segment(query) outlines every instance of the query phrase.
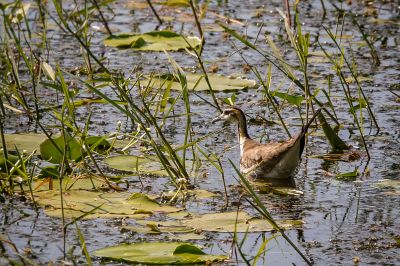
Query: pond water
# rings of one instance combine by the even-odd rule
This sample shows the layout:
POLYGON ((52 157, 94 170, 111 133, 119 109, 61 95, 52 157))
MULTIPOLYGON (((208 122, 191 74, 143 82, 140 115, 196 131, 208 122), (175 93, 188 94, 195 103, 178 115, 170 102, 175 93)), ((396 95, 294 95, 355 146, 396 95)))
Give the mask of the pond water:
MULTIPOLYGON (((295 178, 296 187, 303 195, 287 196, 260 193, 260 198, 275 219, 300 219, 304 224, 299 228, 285 231, 290 238, 315 265, 361 264, 400 265, 399 237, 400 227, 400 103, 399 99, 400 67, 400 28, 399 5, 394 1, 371 1, 371 5, 355 1, 351 5, 336 3, 339 8, 358 14, 357 21, 369 35, 380 59, 380 65, 375 65, 360 31, 347 16, 344 22, 342 44, 348 57, 353 58, 360 76, 365 77, 362 87, 370 101, 380 129, 378 133, 365 110, 364 115, 364 131, 371 158, 368 162, 358 129, 351 116, 338 78, 332 75, 331 94, 342 127, 339 136, 362 157, 351 162, 316 158, 331 153, 331 148, 320 127, 310 134, 303 158, 295 178), (356 170, 361 173, 354 182, 336 178, 337 174, 356 170), (391 186, 383 185, 386 179, 394 181, 391 186)), ((245 77, 256 80, 237 51, 241 45, 235 38, 230 38, 216 25, 216 21, 229 22, 228 26, 244 34, 260 48, 269 49, 263 34, 269 33, 283 53, 286 61, 298 66, 295 53, 288 43, 283 22, 276 8, 285 10, 283 1, 211 1, 202 22, 206 44, 202 55, 207 69, 214 69, 219 74, 245 77)), ((196 138, 225 127, 223 131, 201 142, 202 147, 221 156, 229 197, 229 207, 224 209, 223 180, 215 167, 207 166, 201 170, 202 174, 190 181, 197 188, 215 192, 218 196, 203 200, 190 199, 181 206, 190 213, 208 213, 243 210, 256 217, 257 213, 244 199, 239 203, 240 191, 236 173, 228 161, 239 164, 239 148, 236 135, 236 126, 210 123, 219 112, 201 99, 212 100, 209 93, 190 94, 192 127, 196 138)), ((10 240, 22 254, 38 264, 61 264, 63 259, 63 236, 60 219, 47 216, 42 208, 36 211, 33 204, 22 197, 4 198, 0 206, 1 238, 10 240)), ((123 50, 103 46, 102 41, 107 36, 101 23, 94 21, 91 28, 93 34, 91 47, 95 54, 103 54, 110 69, 128 74, 138 67, 142 73, 165 73, 173 70, 164 53, 123 50)), ((275 113, 268 108, 261 88, 237 92, 235 104, 245 110, 248 117, 250 135, 257 139, 277 141, 284 140, 287 136, 275 113)), ((78 222, 89 252, 119 243, 164 240, 169 237, 128 233, 121 226, 135 224, 134 219, 105 219, 83 220, 78 222)), ((323 19, 321 1, 303 1, 298 7, 303 31, 310 33, 310 52, 321 53, 317 40, 331 53, 338 53, 322 25, 335 31, 338 21, 338 13, 330 1, 324 1, 327 13, 323 19)), ((109 26, 112 32, 143 32, 155 30, 157 21, 147 6, 139 1, 118 1, 108 5, 112 10, 104 8, 105 16, 110 19, 109 26)), ((84 63, 81 54, 81 48, 74 38, 60 30, 50 18, 48 24, 49 64, 58 63, 62 69, 71 70, 81 67, 84 63)), ((134 128, 126 117, 108 104, 89 104, 77 109, 78 122, 83 124, 89 113, 93 111, 90 126, 91 134, 107 134, 116 130, 118 121, 122 121, 124 131, 129 133, 134 128)), ((304 261, 284 239, 279 237, 268 242, 267 250, 258 261, 257 265, 305 265, 304 261)), ((160 14, 166 21, 159 29, 167 28, 190 36, 198 33, 189 8, 173 8, 155 5, 160 14)), ((207 253, 231 255, 233 233, 205 233, 205 239, 189 241, 203 247, 207 253)), ((311 90, 328 89, 327 76, 334 74, 332 66, 323 56, 315 56, 315 60, 311 59, 309 67, 311 90)), ((25 116, 10 112, 6 118, 5 133, 41 132, 39 128, 25 116)), ((244 238, 242 251, 249 258, 255 256, 264 239, 272 236, 271 232, 238 234, 239 241, 244 238)), ((167 122, 166 134, 173 145, 183 143, 186 121, 184 117, 177 117, 167 122)), ((152 194, 159 195, 174 188, 168 178, 143 176, 143 187, 152 194)), ((79 240, 74 226, 67 230, 66 246, 78 264, 87 262, 79 250, 79 240)), ((298 94, 302 92, 277 70, 273 68, 271 88, 298 94)), ((169 53, 186 72, 201 72, 195 58, 184 52, 169 53)), ((281 113, 292 134, 300 130, 300 121, 297 109, 285 104, 281 113)), ((251 49, 244 49, 241 54, 252 65, 258 68, 264 77, 269 63, 251 49)), ((58 96, 47 88, 39 88, 39 96, 44 106, 56 101, 58 96)), ((130 186, 129 191, 136 192, 143 190, 136 175, 126 176, 130 186)), ((42 122, 50 129, 59 122, 50 114, 44 114, 42 122)), ((226 265, 245 265, 237 252, 226 265)), ((29 15, 34 27, 38 9, 32 5, 29 15)), ((181 100, 174 109, 177 115, 185 112, 185 104, 181 100)), ((81 88, 80 98, 95 98, 92 93, 81 88)), ((219 92, 217 98, 231 97, 231 92, 219 92)), ((112 88, 104 88, 106 94, 114 97, 112 88)), ((103 263, 99 258, 93 258, 95 264, 103 263)), ((0 264, 8 264, 7 259, 0 259, 0 264)), ((13 254, 7 246, 5 254, 13 254)), ((339 19, 339 33, 343 19, 339 19)), ((24 80, 28 73, 20 73, 24 80)), ((130 153, 138 153, 135 146, 130 153)), ((56 14, 50 4, 51 14, 56 14)))

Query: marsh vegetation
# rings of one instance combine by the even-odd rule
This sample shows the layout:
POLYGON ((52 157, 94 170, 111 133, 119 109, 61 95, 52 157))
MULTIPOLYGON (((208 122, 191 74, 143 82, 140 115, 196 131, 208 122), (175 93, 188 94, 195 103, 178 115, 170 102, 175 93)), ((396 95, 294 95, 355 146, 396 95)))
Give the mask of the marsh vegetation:
POLYGON ((399 118, 400 96, 399 3, 395 1, 193 1, 189 0, 145 1, 40 1, 1 1, 0 43, 0 126, 1 138, 0 171, 0 264, 92 264, 124 262, 145 264, 210 263, 225 265, 278 265, 399 264, 400 126, 399 118), (292 137, 312 117, 316 110, 323 108, 309 132, 304 156, 291 186, 249 181, 238 169, 240 156, 235 127, 210 123, 226 106, 238 106, 246 112, 250 134, 262 142, 279 141, 292 137))

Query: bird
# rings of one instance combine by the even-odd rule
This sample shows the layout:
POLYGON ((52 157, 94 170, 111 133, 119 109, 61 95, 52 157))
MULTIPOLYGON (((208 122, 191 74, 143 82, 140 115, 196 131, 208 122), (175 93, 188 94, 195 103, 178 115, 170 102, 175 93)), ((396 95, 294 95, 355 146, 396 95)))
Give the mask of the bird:
POLYGON ((301 155, 304 149, 307 130, 320 112, 321 108, 317 110, 307 124, 303 126, 300 132, 294 137, 284 142, 272 142, 263 144, 251 138, 248 133, 245 114, 239 107, 230 107, 223 110, 221 114, 212 121, 214 123, 221 120, 232 122, 236 122, 238 126, 238 138, 240 146, 240 172, 246 176, 249 180, 280 180, 292 178, 297 168, 301 158, 301 155))

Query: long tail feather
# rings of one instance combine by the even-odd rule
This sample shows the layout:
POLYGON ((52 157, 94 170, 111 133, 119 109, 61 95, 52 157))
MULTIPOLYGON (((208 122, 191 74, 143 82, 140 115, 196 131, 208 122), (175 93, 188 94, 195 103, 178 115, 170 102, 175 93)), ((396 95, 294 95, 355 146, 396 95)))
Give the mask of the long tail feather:
POLYGON ((305 145, 305 140, 306 134, 308 130, 308 129, 313 122, 317 116, 322 110, 324 108, 319 108, 321 109, 316 110, 312 117, 311 118, 306 125, 303 126, 302 129, 301 133, 299 137, 301 138, 300 143, 300 153, 299 155, 300 157, 304 149, 305 145))

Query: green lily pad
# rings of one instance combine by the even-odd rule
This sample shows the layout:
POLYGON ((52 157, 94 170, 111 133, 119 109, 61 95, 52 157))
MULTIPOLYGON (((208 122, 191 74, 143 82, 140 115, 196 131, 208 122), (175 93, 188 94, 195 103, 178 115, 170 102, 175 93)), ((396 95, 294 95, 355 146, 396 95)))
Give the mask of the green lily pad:
POLYGON ((189 7, 190 5, 190 1, 188 0, 168 0, 164 1, 155 4, 170 6, 175 7, 189 7))
POLYGON ((40 154, 43 159, 56 164, 61 163, 63 159, 64 147, 66 146, 66 158, 69 160, 77 160, 81 158, 81 146, 69 133, 65 134, 65 140, 66 144, 65 146, 64 140, 64 136, 60 136, 56 138, 52 138, 53 142, 49 139, 47 139, 40 144, 40 154))
POLYGON ((189 227, 173 223, 171 224, 160 223, 146 221, 142 223, 145 226, 124 226, 123 229, 139 233, 151 234, 172 233, 190 233, 194 231, 194 229, 189 227))
POLYGON ((214 197, 218 196, 216 195, 218 194, 208 191, 209 190, 196 189, 194 190, 190 190, 188 191, 189 193, 194 195, 196 198, 201 199, 206 199, 214 197))
MULTIPOLYGON (((227 91, 238 90, 255 87, 256 83, 254 80, 252 80, 223 76, 217 74, 213 74, 209 73, 208 76, 210 83, 212 87, 213 91, 227 91)), ((170 85, 172 90, 182 90, 182 87, 178 80, 172 75, 167 74, 160 76, 156 77, 152 76, 150 86, 157 88, 161 87, 166 88, 170 85)), ((208 91, 209 88, 205 80, 204 75, 200 74, 186 74, 187 83, 187 87, 189 91, 193 90, 198 91, 208 91)))
MULTIPOLYGON (((160 176, 168 176, 168 172, 164 168, 162 164, 161 164, 156 156, 146 156, 124 155, 117 155, 119 156, 108 157, 103 161, 111 168, 123 171, 127 171, 144 174, 160 176)), ((190 169, 194 161, 186 160, 186 168, 190 169)))
MULTIPOLYGON (((31 152, 38 149, 40 144, 41 143, 48 138, 43 134, 28 133, 26 134, 5 134, 6 146, 8 150, 13 150, 16 146, 20 151, 24 150, 28 150, 26 151, 31 152)), ((1 148, 2 147, 2 143, 0 143, 1 148)))
MULTIPOLYGON (((166 213, 179 211, 180 209, 170 206, 162 206, 148 196, 144 194, 137 193, 134 198, 130 198, 129 193, 118 192, 110 193, 104 193, 95 191, 77 190, 70 190, 63 193, 63 205, 66 217, 75 218, 80 216, 85 213, 92 211, 95 207, 100 206, 101 207, 93 211, 90 216, 84 218, 96 218, 100 217, 104 218, 121 217, 136 217, 134 218, 144 217, 155 212, 164 212, 166 213)), ((54 190, 48 191, 35 191, 34 196, 37 203, 47 207, 45 211, 48 215, 53 216, 61 217, 60 191, 54 190)))
MULTIPOLYGON (((42 158, 50 162, 57 164, 61 163, 62 161, 64 149, 65 145, 67 149, 66 156, 67 160, 79 161, 87 153, 82 150, 81 144, 73 137, 72 137, 68 132, 65 136, 66 145, 64 143, 64 138, 62 135, 52 139, 52 141, 49 139, 44 140, 40 145, 40 153, 42 158), (54 146, 53 142, 56 144, 54 146)), ((107 150, 111 145, 105 137, 97 136, 88 136, 86 139, 86 144, 93 149, 99 151, 107 150)))
MULTIPOLYGON (((90 177, 86 176, 80 176, 76 177, 63 177, 62 182, 62 190, 65 191, 73 189, 74 190, 86 190, 99 189, 108 187, 103 179, 97 176, 90 177)), ((51 174, 57 174, 58 178, 58 165, 53 165, 51 166, 45 167, 41 170, 45 169, 49 171, 48 176, 44 175, 45 176, 40 176, 41 178, 52 177, 51 174)), ((44 181, 38 180, 34 182, 33 181, 32 186, 36 192, 41 191, 46 191, 48 190, 45 186, 43 187, 39 185, 44 181)), ((60 180, 56 179, 53 181, 54 189, 59 191, 60 187, 60 180)))
MULTIPOLYGON (((135 219, 142 219, 146 218, 150 216, 149 214, 141 214, 143 213, 135 214, 128 214, 124 215, 112 213, 102 213, 95 211, 91 213, 87 214, 87 212, 83 211, 76 210, 70 209, 64 209, 64 217, 69 218, 76 218, 81 217, 85 215, 82 219, 88 220, 101 218, 106 219, 124 218, 135 219)), ((45 214, 51 217, 61 218, 63 214, 62 213, 62 209, 58 208, 48 207, 44 210, 45 214)), ((92 209, 96 208, 94 206, 92 209)))
POLYGON ((169 216, 171 218, 179 220, 186 219, 189 217, 191 217, 191 214, 188 212, 181 211, 179 212, 169 213, 168 217, 169 216))
POLYGON ((130 155, 121 155, 107 158, 103 161, 110 167, 118 170, 136 172, 154 175, 167 176, 168 172, 164 169, 162 165, 155 156, 146 156, 146 157, 130 155))
MULTIPOLYGON (((205 231, 222 232, 258 232, 271 231, 274 229, 266 220, 262 219, 254 218, 250 216, 244 212, 224 212, 220 213, 215 213, 205 214, 198 217, 194 217, 193 219, 183 220, 180 222, 183 224, 196 229, 205 231)), ((302 225, 304 223, 300 220, 284 220, 280 221, 277 221, 277 224, 283 228, 289 229, 291 228, 295 228, 302 225)))
POLYGON ((227 256, 221 255, 207 255, 199 248, 189 243, 173 242, 169 243, 157 242, 143 242, 145 243, 122 244, 115 246, 101 249, 94 252, 95 256, 136 263, 149 264, 179 264, 200 263, 222 261, 229 258, 227 256))
POLYGON ((123 34, 111 36, 104 40, 104 45, 121 48, 131 48, 135 50, 148 51, 176 51, 191 47, 195 48, 201 45, 201 41, 198 37, 192 36, 184 37, 176 33, 169 31, 156 31, 140 34, 123 34))
POLYGON ((356 169, 350 172, 342 173, 336 175, 336 178, 340 180, 349 181, 354 181, 358 178, 357 177, 359 174, 358 168, 354 168, 356 169))
MULTIPOLYGON (((164 221, 150 222, 146 220, 137 220, 136 223, 141 226, 129 226, 123 227, 127 230, 139 233, 146 234, 163 234, 164 232, 166 238, 170 240, 177 240, 181 241, 190 240, 199 240, 205 238, 204 234, 196 233, 194 228, 189 227, 181 224, 180 221, 172 220, 164 221)), ((167 217, 173 217, 176 213, 169 213, 167 217)))
POLYGON ((192 233, 186 233, 184 234, 170 234, 166 235, 166 238, 169 240, 187 241, 190 240, 202 240, 206 238, 204 234, 192 233))

